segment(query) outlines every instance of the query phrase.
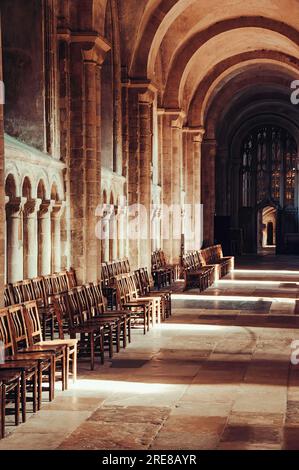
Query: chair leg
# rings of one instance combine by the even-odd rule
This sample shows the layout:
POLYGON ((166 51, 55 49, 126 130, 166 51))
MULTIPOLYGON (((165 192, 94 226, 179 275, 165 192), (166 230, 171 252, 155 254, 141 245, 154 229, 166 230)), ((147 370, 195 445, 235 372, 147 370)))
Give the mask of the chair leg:
POLYGON ((113 329, 111 325, 109 327, 109 357, 112 358, 114 353, 113 350, 113 329))
POLYGON ((21 390, 20 383, 20 379, 18 379, 15 388, 15 425, 17 426, 19 425, 20 409, 20 396, 21 390))
POLYGON ((146 334, 147 330, 148 317, 147 312, 146 306, 143 307, 143 311, 144 327, 144 335, 146 334))
POLYGON ((1 439, 5 437, 5 419, 6 401, 6 385, 2 385, 1 392, 1 407, 0 414, 1 422, 0 435, 1 439))
POLYGON ((128 321, 127 325, 128 329, 128 342, 131 343, 131 318, 129 318, 128 321))
POLYGON ((70 351, 69 347, 67 347, 65 353, 65 390, 68 390, 69 375, 70 369, 69 365, 70 363, 70 351))
POLYGON ((51 363, 49 369, 49 400, 50 402, 54 400, 55 388, 55 384, 56 366, 56 362, 54 356, 51 360, 51 363))
POLYGON ((104 329, 103 329, 100 336, 100 346, 101 360, 101 364, 103 365, 105 361, 104 346, 104 329))
POLYGON ((38 408, 38 395, 37 391, 38 377, 38 372, 36 369, 35 372, 32 378, 33 396, 33 413, 36 413, 38 408))
POLYGON ((63 355, 61 359, 61 371, 62 387, 62 391, 65 391, 66 389, 66 350, 64 350, 63 353, 63 355))
POLYGON ((42 402, 42 368, 41 364, 38 364, 38 412, 41 408, 42 402))
POLYGON ((90 364, 91 370, 94 370, 95 360, 94 342, 94 334, 93 332, 89 334, 90 338, 90 364))
POLYGON ((26 375, 25 371, 23 371, 21 377, 21 393, 22 411, 22 422, 25 423, 26 421, 26 375))
POLYGON ((73 354, 72 367, 73 383, 75 383, 77 379, 77 345, 75 345, 73 354))
POLYGON ((126 348, 127 346, 127 320, 125 319, 122 326, 123 342, 123 348, 126 348))
POLYGON ((116 350, 118 354, 120 351, 120 342, 121 330, 121 326, 119 322, 117 323, 116 334, 116 350))

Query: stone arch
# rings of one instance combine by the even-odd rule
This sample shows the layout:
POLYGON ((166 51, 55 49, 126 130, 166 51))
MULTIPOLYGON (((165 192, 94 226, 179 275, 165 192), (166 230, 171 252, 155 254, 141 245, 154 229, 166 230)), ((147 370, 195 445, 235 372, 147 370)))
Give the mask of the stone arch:
POLYGON ((205 116, 209 105, 224 85, 241 72, 255 66, 270 67, 276 67, 276 69, 290 76, 296 77, 299 69, 299 61, 291 57, 284 54, 271 51, 261 51, 259 52, 250 52, 238 55, 220 62, 214 69, 211 69, 204 79, 199 83, 198 87, 191 100, 188 115, 188 119, 189 125, 193 127, 202 126, 205 124, 205 116))
POLYGON ((56 182, 53 182, 51 188, 51 200, 58 202, 60 199, 61 201, 58 189, 56 182))
POLYGON ((47 199, 47 192, 45 183, 43 179, 40 179, 37 185, 37 191, 36 189, 37 197, 42 200, 47 199))
MULTIPOLYGON (((237 18, 227 19, 217 23, 202 31, 197 32, 182 44, 175 54, 172 61, 169 66, 165 93, 164 98, 164 105, 167 107, 176 107, 180 105, 176 100, 179 95, 179 89, 181 81, 185 71, 193 56, 206 44, 210 41, 216 39, 225 33, 236 34, 241 30, 242 35, 248 29, 255 28, 257 31, 261 29, 265 33, 270 31, 274 33, 278 33, 281 37, 278 36, 273 40, 282 41, 285 37, 298 46, 299 42, 299 34, 297 30, 281 22, 267 18, 259 17, 245 17, 243 18, 237 18)), ((219 58, 223 54, 219 50, 219 58)))
POLYGON ((23 180, 22 189, 22 196, 28 198, 26 199, 31 199, 32 197, 32 186, 30 178, 27 176, 25 176, 23 180))
POLYGON ((15 177, 13 174, 9 174, 6 178, 5 185, 5 195, 11 199, 15 198, 18 195, 16 182, 15 177))

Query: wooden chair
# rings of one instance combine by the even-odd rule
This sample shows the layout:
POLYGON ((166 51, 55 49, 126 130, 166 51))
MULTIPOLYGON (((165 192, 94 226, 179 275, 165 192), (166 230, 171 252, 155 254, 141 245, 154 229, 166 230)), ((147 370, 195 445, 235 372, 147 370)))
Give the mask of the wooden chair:
POLYGON ((49 301, 50 297, 48 294, 49 290, 53 291, 51 283, 53 281, 49 280, 47 283, 49 288, 45 289, 45 282, 43 277, 39 277, 32 279, 32 284, 35 295, 35 299, 37 302, 39 309, 39 313, 41 317, 43 337, 45 341, 48 333, 49 333, 50 338, 54 339, 55 316, 53 307, 51 306, 49 301))
POLYGON ((0 371, 4 371, 7 370, 12 371, 16 370, 21 373, 22 406, 22 421, 26 422, 26 395, 27 385, 32 392, 33 412, 35 413, 38 408, 37 386, 38 382, 38 363, 33 360, 25 360, 20 356, 15 353, 13 338, 12 336, 8 310, 5 308, 0 310, 0 339, 4 346, 4 363, 0 363, 0 371))
POLYGON ((107 303, 102 291, 100 282, 96 283, 89 283, 84 286, 89 303, 90 309, 92 313, 92 318, 114 319, 119 323, 120 331, 120 340, 122 340, 123 345, 124 349, 127 345, 127 339, 130 344, 131 340, 131 315, 129 311, 125 311, 107 310, 107 303))
POLYGON ((114 278, 111 279, 110 274, 108 267, 108 263, 102 263, 101 266, 101 277, 103 293, 107 299, 107 303, 110 309, 112 309, 117 306, 116 305, 117 301, 116 300, 116 288, 114 284, 114 278))
POLYGON ((133 301, 128 301, 128 297, 127 286, 125 279, 126 274, 121 274, 123 275, 119 275, 115 278, 116 282, 117 300, 118 307, 122 310, 129 310, 131 313, 132 326, 137 326, 140 322, 143 327, 143 333, 145 334, 150 329, 151 313, 151 302, 137 299, 133 301))
POLYGON ((24 313, 30 350, 41 352, 53 352, 55 355, 55 370, 57 370, 57 365, 60 365, 61 373, 62 391, 67 390, 68 386, 67 367, 66 361, 67 351, 67 344, 62 341, 55 342, 54 340, 46 341, 42 340, 42 334, 39 314, 37 305, 35 301, 24 303, 24 313))
MULTIPOLYGON (((38 383, 40 388, 42 384, 42 378, 47 379, 48 383, 49 401, 53 401, 55 392, 54 388, 55 380, 55 352, 51 351, 37 351, 36 348, 29 346, 29 342, 25 317, 24 308, 19 304, 8 309, 9 314, 9 318, 15 350, 17 357, 28 360, 34 360, 38 362, 38 369, 39 379, 38 383)), ((42 388, 38 390, 39 404, 38 402, 39 409, 41 406, 42 388)))
POLYGON ((77 307, 76 301, 73 303, 74 295, 70 295, 70 291, 66 294, 60 294, 53 297, 53 301, 57 309, 59 308, 61 313, 61 317, 66 319, 68 323, 68 329, 71 339, 76 339, 77 334, 81 337, 78 342, 78 355, 81 356, 89 357, 91 370, 94 370, 95 364, 95 357, 97 353, 100 356, 102 365, 104 362, 104 327, 86 322, 81 312, 77 307))
MULTIPOLYGON (((59 339, 53 339, 54 344, 60 344, 60 342, 67 345, 66 366, 66 377, 67 381, 70 374, 71 374, 73 379, 73 383, 75 383, 77 379, 77 361, 78 339, 65 338, 65 324, 64 320, 65 314, 59 301, 61 294, 53 297, 53 305, 55 312, 56 319, 57 319, 59 335, 59 339)), ((65 387, 67 388, 68 383, 65 387)))
POLYGON ((13 287, 9 284, 8 284, 4 286, 4 303, 5 307, 8 307, 15 304, 12 288, 13 287))
POLYGON ((147 268, 141 268, 136 271, 139 281, 143 295, 149 294, 153 296, 158 296, 162 299, 164 306, 164 319, 170 317, 172 313, 171 296, 171 289, 164 290, 166 289, 160 290, 162 289, 156 290, 154 288, 154 282, 150 278, 147 268))
POLYGON ((86 324, 95 325, 103 328, 104 345, 107 344, 108 346, 110 359, 113 357, 113 352, 114 342, 116 345, 116 351, 119 352, 120 348, 120 328, 118 322, 116 318, 112 318, 108 319, 102 317, 96 316, 98 317, 93 316, 86 293, 86 291, 83 286, 79 286, 68 292, 71 307, 75 312, 80 312, 86 324))
POLYGON ((77 286, 78 284, 76 273, 74 269, 72 268, 71 267, 69 271, 67 271, 68 291, 69 290, 77 286))
POLYGON ((0 381, 1 387, 0 392, 0 424, 1 422, 0 437, 1 439, 5 437, 5 418, 6 404, 11 394, 13 394, 14 408, 15 421, 15 425, 18 426, 20 421, 19 422, 20 406, 20 402, 22 398, 21 393, 21 389, 20 385, 21 381, 21 373, 16 370, 0 370, 0 381))

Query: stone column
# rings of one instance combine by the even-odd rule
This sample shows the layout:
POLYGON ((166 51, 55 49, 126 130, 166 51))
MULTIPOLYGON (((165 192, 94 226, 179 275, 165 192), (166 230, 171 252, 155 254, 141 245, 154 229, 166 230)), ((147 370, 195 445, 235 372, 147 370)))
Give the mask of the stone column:
POLYGON ((51 214, 55 201, 43 200, 40 206, 38 214, 38 245, 39 249, 38 258, 38 275, 47 275, 51 273, 51 214))
POLYGON ((41 203, 41 199, 32 199, 27 201, 24 206, 24 219, 23 223, 24 231, 24 278, 27 279, 36 277, 38 274, 38 234, 37 213, 39 210, 41 203))
POLYGON ((185 115, 181 111, 163 110, 159 110, 159 118, 162 122, 159 127, 162 134, 161 140, 162 144, 162 199, 163 205, 162 209, 163 225, 163 248, 170 263, 179 263, 181 252, 181 200, 182 178, 182 128, 185 115), (169 221, 169 234, 164 228, 169 221), (168 216, 167 211, 170 211, 168 216))
POLYGON ((207 245, 214 245, 214 228, 215 206, 215 163, 217 148, 217 142, 213 139, 204 139, 202 145, 202 198, 203 207, 204 227, 204 243, 207 245))
POLYGON ((61 272, 61 218, 64 212, 65 208, 65 202, 63 201, 61 202, 56 202, 53 208, 51 215, 51 222, 52 254, 52 272, 61 272))
POLYGON ((0 307, 2 307, 4 303, 4 285, 5 281, 4 277, 5 269, 5 208, 5 194, 4 187, 5 189, 4 174, 4 137, 3 114, 4 90, 4 84, 2 87, 2 60, 1 27, 1 22, 0 25, 0 88, 0 153, 0 307), (3 99, 1 102, 1 96, 3 99))
POLYGON ((111 210, 111 214, 109 224, 109 240, 111 248, 110 252, 110 256, 111 260, 114 260, 118 258, 118 254, 117 256, 118 250, 117 244, 118 242, 118 238, 117 217, 117 206, 112 205, 111 210))
POLYGON ((194 247, 192 247, 196 250, 200 249, 202 244, 203 238, 203 222, 201 189, 202 183, 201 163, 202 155, 202 144, 203 138, 205 131, 203 128, 193 129, 193 161, 194 175, 193 179, 194 189, 194 196, 193 200, 194 206, 194 219, 195 223, 194 228, 195 232, 194 247))
POLYGON ((147 89, 146 93, 139 94, 139 116, 140 120, 139 124, 140 134, 140 187, 139 191, 140 197, 140 203, 144 208, 144 214, 146 217, 146 226, 142 226, 145 221, 141 220, 142 228, 144 228, 141 238, 139 247, 140 253, 140 267, 146 267, 151 271, 151 215, 152 193, 152 176, 153 128, 153 109, 154 93, 147 89))
POLYGON ((152 198, 151 170, 153 145, 152 146, 153 102, 155 98, 156 89, 149 83, 135 83, 131 80, 123 84, 124 111, 123 122, 124 175, 127 177, 127 196, 129 209, 128 216, 128 250, 131 263, 133 268, 137 268, 141 266, 151 267, 150 210, 152 198), (134 232, 135 227, 138 233, 134 232))
POLYGON ((120 205, 119 207, 118 205, 117 223, 118 237, 117 235, 119 246, 118 250, 119 252, 119 258, 124 258, 126 254, 125 245, 125 238, 126 240, 125 233, 125 226, 126 208, 120 205))
POLYGON ((23 210, 26 199, 24 198, 18 198, 11 200, 6 204, 7 232, 7 274, 8 282, 13 283, 23 279, 23 225, 22 221, 23 217, 23 210))
POLYGON ((76 269, 79 282, 93 281, 99 279, 100 275, 101 252, 100 241, 96 235, 97 220, 96 209, 100 201, 101 187, 101 154, 100 150, 101 142, 101 72, 100 67, 105 58, 105 54, 111 48, 104 39, 92 32, 78 32, 71 35, 70 53, 71 63, 70 69, 71 97, 71 137, 70 185, 72 266, 76 269))

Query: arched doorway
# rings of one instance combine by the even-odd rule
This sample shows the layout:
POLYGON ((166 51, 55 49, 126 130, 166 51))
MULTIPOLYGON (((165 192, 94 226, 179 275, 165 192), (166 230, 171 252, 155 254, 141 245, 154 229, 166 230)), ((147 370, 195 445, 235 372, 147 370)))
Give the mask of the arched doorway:
POLYGON ((277 211, 276 207, 272 206, 261 207, 258 211, 257 226, 257 248, 259 253, 272 253, 272 254, 276 252, 276 241, 277 219, 277 211))
POLYGON ((298 232, 298 153, 297 144, 293 136, 286 130, 278 126, 266 125, 255 128, 247 134, 242 143, 240 156, 241 164, 240 168, 239 195, 240 204, 239 213, 239 223, 243 236, 243 251, 249 253, 258 252, 266 247, 267 242, 273 241, 278 253, 289 253, 297 251, 295 239, 298 232))

